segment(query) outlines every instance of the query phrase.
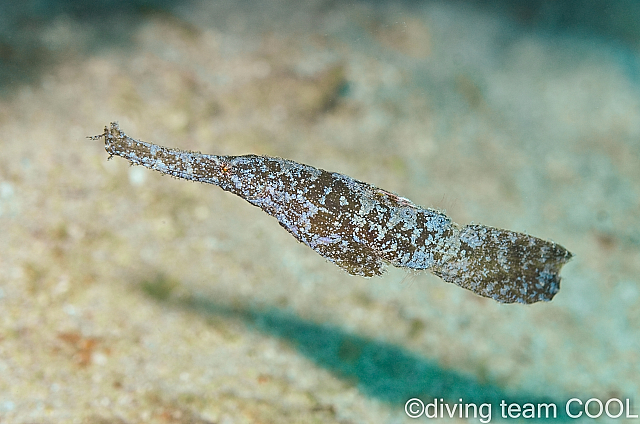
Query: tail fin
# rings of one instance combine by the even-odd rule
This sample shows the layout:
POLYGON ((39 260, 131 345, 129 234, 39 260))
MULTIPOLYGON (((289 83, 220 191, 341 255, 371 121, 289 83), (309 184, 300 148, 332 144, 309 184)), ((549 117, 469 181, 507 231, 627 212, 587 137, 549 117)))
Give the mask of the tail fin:
POLYGON ((559 290, 560 278, 559 273, 563 265, 571 259, 572 254, 560 245, 521 233, 479 225, 467 225, 459 233, 459 244, 458 255, 431 271, 444 280, 455 284, 481 295, 503 303, 533 303, 539 301, 550 301, 559 290))

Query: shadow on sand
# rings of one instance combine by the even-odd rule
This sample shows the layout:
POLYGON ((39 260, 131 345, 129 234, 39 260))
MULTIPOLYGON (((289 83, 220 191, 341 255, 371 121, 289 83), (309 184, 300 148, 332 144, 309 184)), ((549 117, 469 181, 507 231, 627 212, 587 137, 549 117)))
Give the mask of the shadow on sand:
MULTIPOLYGON (((243 306, 228 306, 200 296, 175 299, 162 289, 145 283, 143 290, 156 299, 170 306, 183 308, 209 318, 216 317, 241 321, 252 330, 282 339, 319 366, 354 384, 364 395, 401 407, 411 398, 418 398, 426 403, 441 399, 452 406, 460 403, 480 405, 486 403, 491 404, 493 420, 500 416, 500 402, 526 404, 556 404, 557 415, 554 421, 570 421, 564 410, 565 400, 546 399, 525 393, 510 392, 491 382, 482 382, 476 377, 441 367, 435 361, 422 357, 399 346, 348 333, 338 327, 306 321, 292 313, 275 308, 261 309, 243 306)), ((550 408, 550 420, 554 416, 550 408)))

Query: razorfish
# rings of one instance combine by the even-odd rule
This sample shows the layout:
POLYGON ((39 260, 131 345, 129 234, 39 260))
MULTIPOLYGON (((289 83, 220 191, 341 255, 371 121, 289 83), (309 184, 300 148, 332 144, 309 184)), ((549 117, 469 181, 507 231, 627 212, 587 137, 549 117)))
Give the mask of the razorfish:
POLYGON ((254 155, 220 156, 168 148, 130 138, 114 122, 102 134, 88 138, 105 140, 105 149, 110 156, 120 156, 134 165, 140 165, 179 178, 213 184, 242 198, 275 218, 295 238, 352 275, 371 277, 383 274, 387 265, 416 270, 428 270, 444 280, 502 303, 550 301, 560 289, 560 269, 573 255, 559 244, 522 233, 475 224, 459 226, 441 211, 421 207, 403 197, 350 177, 281 158, 254 155))

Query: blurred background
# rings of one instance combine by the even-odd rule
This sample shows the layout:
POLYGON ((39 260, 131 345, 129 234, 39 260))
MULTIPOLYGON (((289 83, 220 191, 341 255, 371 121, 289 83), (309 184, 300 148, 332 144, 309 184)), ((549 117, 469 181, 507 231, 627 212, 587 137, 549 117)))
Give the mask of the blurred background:
MULTIPOLYGON (((555 402, 560 416, 567 398, 629 399, 638 415, 640 403, 640 4, 630 1, 268 1, 48 1, 0 2, 0 423, 310 423, 411 423, 403 409, 408 398, 493 405, 493 420, 499 420, 499 402, 555 402), (391 269, 380 279, 351 277, 295 240, 265 213, 217 187, 173 179, 107 156, 101 142, 86 140, 114 120, 132 137, 167 146, 216 154, 278 156, 348 175, 446 213, 458 224, 473 222, 524 232, 562 244, 575 255, 564 268, 561 289, 552 302, 529 305, 501 305, 441 281, 430 274, 391 269)), ((477 420, 443 418, 454 423, 477 420)))

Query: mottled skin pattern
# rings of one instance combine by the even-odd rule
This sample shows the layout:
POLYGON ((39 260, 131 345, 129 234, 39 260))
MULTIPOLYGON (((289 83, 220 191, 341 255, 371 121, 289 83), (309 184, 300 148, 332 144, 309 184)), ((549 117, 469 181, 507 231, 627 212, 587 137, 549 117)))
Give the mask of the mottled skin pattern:
POLYGON ((284 159, 253 155, 239 156, 218 156, 171 149, 132 139, 122 132, 116 123, 111 123, 104 133, 91 139, 104 138, 106 151, 112 156, 121 156, 136 165, 141 165, 179 178, 214 184, 243 198, 272 216, 294 237, 349 273, 366 277, 381 275, 387 263, 398 267, 429 270, 443 279, 479 294, 505 303, 550 301, 559 289, 561 268, 572 256, 560 245, 523 234, 479 225, 469 225, 461 228, 440 211, 418 207, 407 199, 338 173, 332 173, 284 159))

